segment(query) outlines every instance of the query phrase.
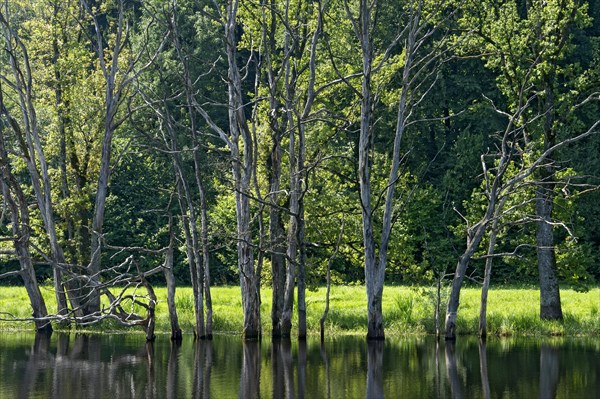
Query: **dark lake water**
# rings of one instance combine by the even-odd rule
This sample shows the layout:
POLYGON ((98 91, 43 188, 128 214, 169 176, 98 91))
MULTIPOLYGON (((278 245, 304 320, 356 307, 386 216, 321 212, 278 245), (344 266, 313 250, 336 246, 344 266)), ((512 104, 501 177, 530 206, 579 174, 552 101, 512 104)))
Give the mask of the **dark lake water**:
POLYGON ((482 346, 476 339, 461 338, 454 344, 438 342, 431 338, 389 338, 384 342, 368 343, 361 337, 340 337, 327 340, 323 346, 315 339, 305 343, 273 343, 268 339, 258 342, 244 344, 238 336, 216 336, 212 342, 195 342, 187 335, 181 345, 172 344, 166 336, 160 336, 153 344, 147 344, 142 335, 66 335, 54 334, 50 337, 22 334, 2 333, 0 337, 0 398, 287 398, 591 398, 600 397, 600 339, 495 339, 482 346))

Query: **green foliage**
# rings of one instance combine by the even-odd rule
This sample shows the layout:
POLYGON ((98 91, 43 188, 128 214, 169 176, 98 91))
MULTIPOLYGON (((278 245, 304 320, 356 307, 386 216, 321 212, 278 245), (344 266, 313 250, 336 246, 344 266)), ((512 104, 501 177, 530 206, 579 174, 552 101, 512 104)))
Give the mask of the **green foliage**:
MULTIPOLYGON (((600 90, 599 2, 537 1, 421 2, 428 25, 449 17, 420 51, 435 49, 443 59, 442 67, 412 93, 419 103, 402 140, 402 163, 394 204, 396 213, 389 250, 386 283, 431 286, 444 277, 464 248, 466 223, 480 219, 487 203, 481 167, 481 154, 491 155, 501 144, 496 134, 506 128, 506 118, 494 109, 514 111, 523 97, 533 98, 521 120, 514 122, 528 133, 517 145, 524 152, 514 159, 506 178, 514 176, 548 145, 545 105, 553 91, 552 131, 558 141, 575 135, 598 120, 599 105, 587 96, 600 90)), ((121 73, 138 57, 133 85, 122 94, 116 135, 112 145, 111 181, 102 236, 108 245, 163 249, 168 241, 168 214, 176 218, 175 274, 179 284, 190 282, 173 161, 176 153, 192 187, 191 201, 199 207, 200 200, 194 177, 194 150, 199 157, 208 210, 211 271, 213 283, 225 284, 238 282, 235 200, 227 149, 201 114, 191 112, 185 93, 183 59, 188 63, 194 99, 227 134, 229 126, 226 82, 228 78, 221 27, 211 3, 188 0, 177 1, 176 16, 169 1, 125 2, 131 30, 119 66, 121 73), (166 120, 172 121, 177 149, 167 136, 166 120), (174 20, 182 53, 174 44, 174 20)), ((35 109, 43 151, 48 162, 58 235, 68 263, 85 267, 90 258, 90 229, 98 176, 104 124, 106 81, 93 45, 96 41, 90 19, 78 2, 12 1, 5 6, 7 18, 23 40, 32 68, 31 104, 35 109)), ((316 46, 316 96, 311 115, 303 121, 306 131, 307 177, 304 195, 308 284, 311 289, 311 308, 322 309, 321 290, 343 219, 344 229, 338 254, 331 265, 334 284, 360 285, 364 279, 361 214, 357 174, 361 49, 342 1, 326 2, 322 38, 316 46)), ((282 120, 286 101, 299 109, 290 110, 296 123, 308 91, 310 34, 316 28, 319 2, 292 0, 286 16, 283 1, 263 10, 260 3, 242 1, 238 21, 238 62, 246 76, 241 89, 247 105, 246 116, 256 137, 256 188, 265 200, 268 195, 267 161, 273 147, 273 122, 282 120), (289 72, 280 68, 287 55, 293 57, 289 72), (285 92, 285 75, 292 76, 293 91, 285 92), (289 55, 283 52, 286 39, 292 43, 289 55), (278 76, 269 83, 269 68, 278 76), (279 106, 272 109, 271 94, 279 106)), ((564 147, 555 157, 554 216, 557 263, 562 284, 584 291, 600 280, 600 194, 593 190, 600 174, 600 138, 564 147)), ((387 46, 406 25, 407 12, 414 2, 379 2, 378 27, 373 33, 375 71, 371 83, 375 95, 370 155, 373 201, 377 202, 386 189, 401 80, 406 55, 401 40, 384 55, 387 46)), ((533 188, 534 174, 510 198, 499 230, 497 252, 510 252, 519 245, 530 245, 515 257, 494 261, 494 281, 508 283, 536 280, 533 188)), ((40 282, 51 277, 51 269, 40 252, 49 253, 49 245, 23 152, 3 113, 0 123, 11 167, 25 193, 31 216, 33 254, 40 282)), ((386 304, 389 326, 400 331, 408 325, 430 331, 431 291, 427 289, 411 296, 400 293, 386 304)), ((364 296, 353 286, 346 292, 336 286, 339 295, 331 314, 333 332, 358 328, 364 324, 364 296), (354 308, 341 306, 348 299, 354 308)), ((3 103, 24 127, 8 51, 0 52, 3 103)), ((490 326, 499 334, 541 328, 530 313, 513 318, 490 312, 490 326)), ((98 2, 106 62, 115 43, 116 1, 98 2)), ((268 205, 252 193, 253 228, 267 225, 268 205)), ((222 311, 214 321, 220 330, 238 331, 239 314, 222 311)), ((9 217, 2 193, 1 250, 11 250, 9 217)), ((144 271, 163 262, 162 256, 135 254, 136 264, 144 271)), ((105 268, 117 264, 131 254, 107 249, 101 262, 105 268)), ((262 282, 266 288, 270 282, 269 247, 262 241, 264 259, 262 282)), ((278 207, 288 207, 290 177, 284 173, 278 207)), ((18 268, 16 259, 3 253, 0 257, 0 273, 18 268)), ((289 170, 289 131, 284 131, 282 170, 289 170)), ((185 316, 194 313, 186 295, 177 298, 185 316)), ((473 316, 466 316, 460 326, 473 331, 473 316)), ((473 262, 474 276, 482 276, 483 262, 473 262)), ((374 210, 375 223, 382 221, 381 205, 374 210)), ((268 289, 264 292, 265 322, 268 318, 268 289)), ((357 16, 358 2, 348 1, 348 8, 357 16)), ((24 51, 16 47, 12 52, 21 60, 24 51)), ((290 216, 282 211, 285 230, 290 216)), ((315 312, 308 325, 317 326, 315 312)), ((498 164, 486 157, 489 169, 498 164)), ((163 276, 154 276, 153 281, 160 284, 163 276)), ((229 303, 236 310, 237 298, 229 303)))

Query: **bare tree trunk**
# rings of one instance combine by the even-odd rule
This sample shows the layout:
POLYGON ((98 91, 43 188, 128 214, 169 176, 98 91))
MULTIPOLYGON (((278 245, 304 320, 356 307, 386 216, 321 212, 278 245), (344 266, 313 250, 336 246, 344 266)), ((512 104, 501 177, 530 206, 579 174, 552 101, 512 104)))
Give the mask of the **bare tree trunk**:
POLYGON ((173 256, 175 240, 173 228, 173 223, 172 216, 169 214, 169 245, 165 257, 164 271, 167 287, 167 301, 171 330, 171 340, 176 341, 182 341, 182 331, 179 324, 175 300, 175 294, 176 290, 175 277, 173 271, 173 256))
MULTIPOLYGON (((460 297, 460 292, 466 271, 470 261, 481 242, 490 223, 494 223, 495 229, 502 213, 505 202, 519 180, 524 179, 532 170, 521 172, 503 185, 503 180, 514 153, 514 148, 516 141, 513 136, 521 130, 513 128, 513 123, 527 107, 521 107, 510 120, 504 132, 496 173, 493 179, 489 180, 485 157, 481 156, 481 162, 486 185, 487 206, 485 213, 479 221, 472 226, 467 226, 467 243, 465 251, 459 258, 455 272, 446 312, 445 331, 445 340, 452 340, 456 339, 456 323, 460 297), (504 195, 498 205, 498 198, 504 191, 504 195)), ((495 231, 492 235, 491 244, 495 245, 495 231)), ((485 266, 491 268, 491 262, 485 266)), ((489 248, 493 252, 493 245, 489 248)))
MULTIPOLYGON (((53 51, 53 56, 52 63, 54 68, 56 81, 55 92, 55 105, 58 117, 59 143, 59 156, 61 183, 61 193, 64 200, 69 199, 70 193, 67 178, 66 127, 68 118, 64 109, 61 113, 61 108, 65 105, 63 101, 62 78, 61 71, 57 64, 58 58, 60 54, 57 34, 54 32, 52 41, 53 51)), ((67 313, 67 302, 66 293, 63 287, 63 278, 61 270, 55 265, 53 273, 56 299, 57 299, 58 313, 64 315, 67 313)), ((68 283, 72 308, 75 309, 79 307, 78 299, 76 300, 77 293, 72 284, 68 283)), ((67 237, 68 242, 73 242, 74 236, 74 229, 72 219, 67 215, 67 237)), ((58 17, 59 7, 57 2, 53 10, 53 23, 55 23, 58 17)), ((61 248, 59 254, 57 261, 65 261, 61 248)))
POLYGON ((252 340, 259 339, 261 335, 260 312, 259 276, 257 276, 254 267, 254 259, 250 242, 250 219, 249 200, 244 194, 236 193, 238 228, 238 263, 240 274, 240 283, 242 295, 242 302, 244 317, 244 326, 242 334, 245 340, 252 340))
POLYGON ((353 23, 355 32, 361 45, 362 67, 361 108, 358 172, 362 210, 365 278, 368 307, 368 326, 367 339, 385 339, 382 309, 382 300, 389 244, 394 214, 394 198, 396 186, 399 176, 401 141, 412 110, 409 94, 416 82, 413 69, 413 59, 418 48, 423 45, 428 35, 423 33, 420 19, 421 15, 421 5, 416 5, 408 11, 409 19, 404 51, 404 65, 402 73, 402 88, 397 110, 397 115, 392 156, 392 163, 385 192, 384 210, 381 225, 381 237, 377 247, 373 229, 375 225, 370 172, 370 155, 375 127, 372 123, 372 115, 375 98, 371 82, 373 71, 377 67, 374 63, 373 39, 371 33, 375 28, 376 18, 372 17, 376 12, 377 4, 372 4, 366 0, 360 0, 358 19, 354 19, 353 13, 346 3, 346 11, 353 23))
POLYGON ((479 335, 481 339, 485 341, 487 334, 487 302, 489 286, 490 284, 492 267, 498 229, 498 218, 496 218, 492 224, 489 241, 483 281, 481 296, 479 326, 479 335))
MULTIPOLYGON (((113 121, 116 111, 116 105, 112 97, 113 93, 108 87, 113 87, 107 81, 106 120, 104 128, 104 136, 101 153, 100 173, 98 178, 91 233, 91 248, 90 263, 88 269, 89 275, 93 280, 98 281, 101 265, 102 231, 103 227, 106 200, 108 193, 108 187, 110 175, 110 164, 112 152, 112 140, 114 133, 113 121)), ((91 314, 100 310, 100 293, 93 290, 89 294, 89 299, 85 306, 85 310, 86 314, 91 314)))
POLYGON ((371 201, 371 184, 369 159, 372 130, 371 122, 372 104, 371 75, 372 71, 373 53, 370 32, 372 30, 370 8, 367 0, 361 0, 359 14, 360 29, 357 29, 362 50, 363 73, 359 145, 358 174, 360 190, 360 196, 362 207, 362 227, 364 251, 364 264, 368 311, 368 326, 367 339, 384 339, 384 329, 381 303, 382 299, 382 285, 378 280, 379 273, 378 269, 379 265, 376 260, 375 238, 373 232, 373 211, 371 201))
POLYGON ((187 191, 183 188, 184 184, 178 177, 178 196, 181 210, 182 222, 182 226, 186 242, 186 253, 192 284, 194 302, 195 320, 195 327, 194 329, 195 337, 199 339, 203 338, 205 334, 205 328, 203 306, 203 294, 202 287, 199 282, 197 263, 197 254, 195 250, 192 229, 187 212, 187 203, 184 199, 187 191))
MULTIPOLYGON (((553 219, 553 202, 556 195, 555 190, 553 166, 550 161, 550 165, 540 168, 538 174, 539 180, 536 192, 536 216, 538 220, 537 225, 536 240, 540 289, 540 319, 545 320, 562 320, 563 316, 560 298, 560 290, 558 281, 554 243, 553 227, 551 223, 553 219)), ((555 79, 555 72, 552 68, 548 73, 545 84, 544 118, 544 149, 546 150, 556 144, 555 121, 555 105, 554 90, 552 86, 555 79)))
POLYGON ((149 298, 148 303, 146 307, 147 311, 147 317, 145 321, 142 325, 146 334, 146 341, 155 341, 155 308, 157 303, 157 299, 153 288, 149 282, 142 276, 142 284, 146 289, 149 298))
POLYGON ((306 256, 304 205, 304 199, 308 186, 308 175, 305 164, 306 154, 306 142, 304 125, 300 123, 298 130, 297 182, 298 200, 298 214, 297 243, 299 250, 297 266, 297 284, 298 339, 305 340, 307 335, 306 314, 306 256))
MULTIPOLYGON (((206 198, 203 179, 202 178, 202 163, 199 156, 200 140, 198 136, 197 118, 194 95, 194 88, 190 72, 189 59, 184 53, 182 47, 178 30, 177 17, 177 6, 175 1, 172 8, 173 13, 172 26, 174 31, 173 38, 173 43, 177 52, 180 61, 183 66, 183 82, 185 90, 187 109, 190 121, 190 129, 193 147, 194 173, 195 179, 200 201, 200 221, 201 225, 200 238, 201 254, 202 252, 201 262, 198 258, 200 250, 197 244, 194 250, 196 261, 196 273, 199 285, 198 290, 203 290, 204 296, 200 295, 199 298, 204 298, 206 309, 206 320, 204 338, 212 339, 212 299, 210 293, 210 264, 208 242, 208 220, 206 198)), ((188 198, 188 207, 192 207, 192 199, 188 198)), ((193 218, 192 226, 195 226, 195 218, 193 218)), ((192 239, 194 236, 194 229, 192 229, 192 239)), ((195 212, 190 212, 191 215, 195 215, 195 212)), ((181 178, 185 178, 182 173, 181 178)), ((175 135, 172 139, 176 140, 175 135)))
POLYGON ((441 284, 442 276, 438 275, 436 279, 436 298, 434 315, 435 329, 436 340, 439 340, 440 336, 440 318, 441 296, 441 284))
MULTIPOLYGON (((199 240, 197 222, 196 209, 187 173, 181 158, 176 127, 165 99, 163 99, 164 107, 163 112, 154 110, 163 119, 167 134, 163 139, 171 157, 175 174, 177 197, 181 214, 182 227, 186 242, 186 254, 191 278, 194 302, 195 320, 195 326, 194 333, 196 338, 202 339, 206 338, 206 328, 204 314, 204 293, 211 291, 206 289, 206 282, 205 277, 209 277, 209 271, 204 268, 208 265, 208 254, 206 208, 204 193, 199 174, 199 161, 194 153, 195 171, 195 177, 200 191, 202 234, 199 240)), ((173 24, 175 32, 173 41, 181 60, 186 58, 182 52, 175 24, 173 24)), ((184 74, 188 77, 183 81, 187 91, 192 90, 187 88, 190 79, 187 64, 184 63, 184 74)), ((188 108, 192 108, 192 97, 187 96, 188 108)), ((210 314, 211 320, 210 325, 212 330, 212 308, 210 314)), ((173 9, 174 16, 177 9, 173 9)), ((195 121, 192 126, 195 130, 195 121)), ((194 144, 198 140, 194 138, 194 144)), ((190 117, 195 116, 192 112, 190 117)))
MULTIPOLYGON (((105 208, 111 169, 112 143, 116 126, 115 118, 120 101, 123 84, 117 81, 117 75, 127 71, 121 71, 118 65, 120 57, 125 45, 124 6, 123 0, 118 0, 118 18, 116 26, 115 43, 110 55, 110 63, 105 62, 106 50, 104 43, 103 32, 95 11, 86 0, 82 0, 83 6, 92 18, 95 30, 95 48, 105 82, 105 100, 104 127, 99 174, 96 189, 96 193, 91 230, 91 247, 90 262, 88 266, 88 272, 93 282, 98 283, 101 266, 101 258, 102 238, 105 208)), ((100 292, 93 288, 88 295, 88 301, 84 304, 85 312, 91 314, 100 310, 100 292)))
POLYGON ((244 317, 243 337, 247 340, 259 339, 261 335, 260 310, 260 276, 256 273, 252 243, 252 234, 249 198, 254 163, 253 140, 244 113, 245 108, 242 97, 242 83, 237 61, 236 35, 238 0, 231 0, 227 6, 227 19, 224 23, 226 48, 228 64, 229 126, 232 138, 229 143, 235 188, 237 231, 238 264, 244 317), (243 152, 240 151, 240 138, 243 143, 243 152))
POLYGON ((538 218, 536 240, 540 286, 540 318, 544 320, 562 320, 563 316, 560 299, 560 292, 556 269, 556 263, 554 245, 553 228, 550 222, 552 218, 553 199, 554 195, 547 191, 551 189, 547 187, 543 187, 538 190, 538 197, 536 200, 536 213, 538 218))
POLYGON ((52 332, 52 327, 49 321, 43 319, 48 316, 46 305, 40 291, 28 247, 30 238, 29 227, 29 213, 26 201, 25 196, 20 187, 16 186, 16 181, 12 176, 9 165, 7 161, 2 132, 0 130, 0 170, 2 173, 0 176, 0 187, 4 201, 7 203, 10 210, 14 248, 20 265, 20 275, 29 298, 35 325, 38 332, 52 332))
POLYGON ((277 40, 276 36, 278 23, 277 6, 274 0, 261 1, 261 19, 263 49, 264 65, 269 93, 269 106, 271 111, 268 115, 271 143, 270 151, 266 160, 266 171, 269 183, 269 191, 266 197, 270 203, 269 210, 269 248, 271 264, 272 286, 272 304, 271 313, 272 329, 271 334, 274 339, 283 337, 282 320, 284 310, 286 275, 286 260, 285 233, 280 205, 281 198, 282 154, 282 139, 287 127, 287 120, 281 117, 281 105, 279 95, 280 88, 279 84, 281 71, 289 61, 289 57, 285 56, 281 61, 282 65, 276 67, 271 55, 277 52, 277 40))
MULTIPOLYGON (((67 200, 71 194, 68 183, 67 170, 67 126, 69 122, 70 101, 63 99, 63 91, 62 72, 58 65, 58 61, 60 54, 60 50, 58 40, 58 34, 54 33, 52 42, 53 50, 53 56, 52 63, 54 68, 55 84, 55 106, 58 119, 59 143, 59 153, 61 192, 63 200, 67 200)), ((75 238, 74 224, 70 215, 67 215, 65 221, 67 226, 66 237, 68 241, 73 243, 75 238)), ((55 3, 53 13, 53 24, 58 24, 59 3, 55 3)), ((70 253, 71 262, 75 263, 76 255, 75 249, 72 245, 66 250, 70 253)), ((64 36, 62 38, 65 43, 68 42, 64 36)))
POLYGON ((207 207, 204 189, 202 185, 200 189, 201 193, 200 203, 201 207, 201 229, 202 251, 202 257, 204 276, 204 296, 206 312, 205 323, 205 335, 206 339, 212 339, 213 335, 212 331, 213 325, 213 317, 212 302, 211 289, 209 249, 208 236, 208 224, 207 207))
POLYGON ((487 218, 485 222, 477 225, 469 235, 467 247, 464 253, 460 257, 456 269, 449 298, 446 312, 445 331, 445 340, 454 340, 456 337, 456 327, 457 315, 460 299, 460 292, 466 271, 470 261, 475 251, 478 247, 483 237, 489 218, 487 218))
POLYGON ((341 224, 340 232, 337 239, 334 252, 330 257, 327 264, 326 285, 326 289, 325 308, 321 318, 320 319, 320 331, 321 343, 325 342, 324 341, 324 325, 329 312, 330 300, 331 276, 331 268, 339 250, 343 236, 344 230, 344 217, 342 217, 341 224))
POLYGON ((4 97, 0 94, 0 110, 7 118, 21 146, 22 155, 27 165, 33 188, 49 242, 52 256, 55 292, 59 315, 65 316, 68 312, 66 294, 62 285, 62 274, 60 267, 65 263, 62 249, 58 244, 51 193, 51 187, 48 166, 39 135, 36 111, 33 102, 33 80, 27 48, 16 32, 10 25, 4 13, 0 12, 0 22, 3 27, 7 50, 10 56, 9 60, 14 80, 13 88, 18 99, 18 104, 21 112, 23 127, 22 129, 16 119, 12 116, 4 102, 4 97), (16 58, 18 53, 22 59, 16 58))
MULTIPOLYGON (((114 165, 111 165, 113 138, 116 130, 127 118, 117 119, 117 113, 126 91, 134 79, 155 60, 156 56, 160 53, 165 42, 164 38, 146 65, 138 65, 141 57, 129 51, 131 42, 130 37, 130 22, 126 7, 132 7, 126 0, 119 0, 114 3, 115 10, 106 10, 100 11, 96 6, 92 7, 89 0, 81 0, 82 8, 90 18, 93 25, 95 34, 92 42, 105 86, 103 119, 104 119, 102 147, 92 222, 90 261, 87 268, 87 272, 90 279, 87 303, 83 304, 85 312, 89 314, 98 313, 100 309, 100 279, 104 216, 111 172, 114 165), (114 21, 107 20, 110 16, 114 16, 114 21), (98 19, 104 20, 102 24, 98 19)), ((151 30, 151 25, 139 30, 151 30)), ((147 46, 141 45, 146 50, 147 46)))
POLYGON ((269 200, 272 204, 269 208, 269 233, 270 239, 269 244, 271 251, 272 287, 272 307, 271 312, 272 330, 271 334, 273 338, 282 338, 282 327, 281 322, 284 306, 285 278, 286 269, 285 262, 285 246, 283 245, 284 231, 281 218, 281 211, 278 206, 280 196, 281 168, 281 160, 282 152, 279 132, 273 132, 272 137, 273 143, 270 156, 267 162, 267 172, 269 176, 269 200))
POLYGON ((306 340, 307 332, 307 316, 306 293, 306 258, 305 231, 304 210, 303 199, 300 199, 298 235, 298 242, 299 248, 297 274, 297 302, 298 324, 298 340, 306 340))
POLYGON ((288 227, 287 250, 287 264, 285 288, 284 301, 284 307, 282 315, 282 337, 289 337, 291 334, 291 330, 295 288, 295 272, 297 263, 298 241, 299 195, 297 186, 298 182, 296 159, 295 135, 293 129, 290 133, 289 141, 290 195, 290 206, 289 204, 290 218, 288 227))
MULTIPOLYGON (((323 27, 323 14, 327 3, 318 2, 317 25, 312 35, 310 46, 310 57, 308 63, 308 68, 309 74, 305 97, 304 108, 297 119, 298 143, 297 172, 298 176, 297 189, 299 193, 297 242, 299 247, 298 275, 297 279, 298 283, 298 336, 300 340, 306 339, 307 330, 306 321, 306 260, 307 256, 306 252, 305 233, 305 212, 304 199, 309 186, 309 176, 306 164, 306 130, 307 122, 310 116, 317 93, 315 89, 317 46, 321 38, 323 27)), ((289 102, 288 106, 293 105, 289 102)))

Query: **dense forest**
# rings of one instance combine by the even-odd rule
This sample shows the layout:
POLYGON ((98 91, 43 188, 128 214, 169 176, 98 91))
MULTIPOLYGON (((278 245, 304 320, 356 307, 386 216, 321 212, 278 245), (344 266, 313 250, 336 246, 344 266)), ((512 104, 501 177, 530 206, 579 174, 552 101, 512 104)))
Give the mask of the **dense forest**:
MULTIPOLYGON (((246 339, 260 337, 260 287, 272 287, 272 337, 289 337, 294 312, 298 311, 298 334, 306 336, 306 289, 331 284, 365 284, 369 339, 385 337, 381 306, 384 284, 449 287, 445 336, 453 339, 461 286, 466 283, 483 285, 482 309, 489 284, 534 284, 540 286, 540 317, 561 320, 559 285, 568 285, 584 290, 600 281, 600 107, 600 1, 592 0, 447 1, 415 0, 167 0, 9 0, 0 4, 0 199, 0 283, 26 287, 38 330, 51 329, 49 322, 87 324, 109 318, 144 327, 151 338, 155 300, 153 285, 167 285, 174 337, 181 337, 173 296, 177 286, 193 286, 197 336, 212 336, 211 285, 240 284, 246 339), (42 284, 54 287, 57 309, 48 309, 39 290, 42 284), (127 312, 127 302, 146 308, 147 317, 127 312)), ((481 332, 485 336, 485 309, 481 332)))

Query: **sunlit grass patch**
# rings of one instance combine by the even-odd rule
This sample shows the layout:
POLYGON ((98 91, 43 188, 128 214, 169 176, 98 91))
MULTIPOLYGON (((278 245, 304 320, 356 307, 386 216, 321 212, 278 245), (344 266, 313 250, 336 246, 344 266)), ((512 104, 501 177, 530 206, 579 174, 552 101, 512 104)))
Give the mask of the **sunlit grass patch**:
MULTIPOLYGON (((543 321, 539 319, 539 291, 534 288, 491 288, 489 295, 487 321, 488 334, 500 336, 553 336, 600 335, 600 288, 595 288, 586 293, 582 293, 567 289, 561 290, 564 322, 543 321)), ((391 286, 385 286, 382 305, 386 335, 431 334, 435 333, 434 314, 434 297, 432 289, 391 286)), ((367 305, 365 288, 360 286, 333 286, 331 290, 330 309, 325 325, 326 335, 349 334, 366 335, 367 319, 367 305)), ((236 286, 212 288, 213 314, 213 328, 215 333, 240 334, 243 328, 243 315, 240 288, 236 286)), ((463 288, 457 322, 457 334, 477 334, 479 325, 480 288, 463 288)), ((0 287, 0 311, 7 312, 19 317, 31 316, 31 309, 26 292, 23 287, 0 287)), ((179 287, 176 291, 175 301, 180 325, 184 332, 191 334, 195 323, 193 293, 191 287, 179 287)), ((325 287, 306 292, 308 334, 319 334, 319 321, 325 307, 325 287)), ((167 292, 165 287, 155 287, 158 303, 156 307, 156 333, 169 333, 170 327, 166 298, 167 292)), ((271 329, 271 289, 263 288, 261 292, 261 321, 264 336, 269 336, 271 329)), ((141 329, 128 329, 121 326, 115 321, 107 320, 97 325, 84 327, 83 331, 102 332, 142 332, 141 329)), ((0 322, 0 330, 32 330, 33 323, 14 322, 0 322)), ((52 287, 43 286, 41 290, 50 311, 55 312, 56 304, 52 287)), ((145 316, 147 312, 143 307, 126 302, 124 307, 145 316)), ((297 302, 295 302, 292 336, 297 334, 297 302)), ((440 324, 444 323, 445 299, 440 308, 440 324)), ((146 290, 140 289, 137 294, 143 295, 146 290)))

